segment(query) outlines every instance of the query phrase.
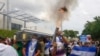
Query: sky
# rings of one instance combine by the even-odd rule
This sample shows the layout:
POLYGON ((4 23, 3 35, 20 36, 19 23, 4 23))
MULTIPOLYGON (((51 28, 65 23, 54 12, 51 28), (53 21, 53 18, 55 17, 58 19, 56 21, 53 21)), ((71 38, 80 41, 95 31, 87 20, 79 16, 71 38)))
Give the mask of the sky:
MULTIPOLYGON (((100 0, 77 0, 77 3, 76 0, 69 0, 66 2, 70 2, 66 4, 69 5, 67 7, 71 5, 71 3, 70 5, 71 1, 75 1, 73 3, 73 5, 70 9, 70 14, 68 20, 64 21, 63 24, 63 30, 66 29, 79 31, 80 35, 81 34, 83 29, 84 29, 84 25, 85 25, 87 21, 93 21, 93 17, 98 16, 100 16, 100 0), (73 8, 74 6, 74 10, 73 8)), ((47 18, 50 18, 50 16, 48 16, 50 12, 51 8, 56 8, 57 5, 58 7, 59 2, 59 1, 63 1, 62 0, 9 0, 10 2, 11 8, 15 9, 19 9, 28 13, 40 19, 45 19, 50 20, 47 18), (56 4, 57 2, 58 4, 56 4)), ((46 25, 45 22, 44 24, 46 25)), ((65 2, 61 2, 63 3, 65 2)), ((53 23, 52 21, 51 23, 53 23)))
POLYGON ((63 24, 63 28, 66 29, 73 29, 79 31, 81 35, 83 28, 84 30, 84 26, 87 22, 88 21, 93 21, 93 18, 96 16, 100 16, 100 0, 78 0, 78 5, 74 11, 72 11, 70 16, 69 20, 64 22, 63 24))

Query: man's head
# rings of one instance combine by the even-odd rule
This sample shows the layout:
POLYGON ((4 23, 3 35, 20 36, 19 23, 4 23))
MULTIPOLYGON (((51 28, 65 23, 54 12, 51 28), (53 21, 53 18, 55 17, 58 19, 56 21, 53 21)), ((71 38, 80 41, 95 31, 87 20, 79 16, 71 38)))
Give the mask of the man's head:
POLYGON ((37 35, 35 33, 32 37, 32 41, 37 41, 37 35))
POLYGON ((78 45, 82 46, 82 42, 77 42, 78 45))
POLYGON ((85 42, 84 45, 89 47, 90 45, 91 47, 91 42, 85 42))
POLYGON ((61 31, 57 31, 56 35, 59 35, 57 36, 61 35, 61 31))
POLYGON ((37 39, 37 34, 33 34, 32 37, 32 38, 37 39))
POLYGON ((50 37, 48 36, 44 37, 47 39, 45 40, 50 40, 50 37))

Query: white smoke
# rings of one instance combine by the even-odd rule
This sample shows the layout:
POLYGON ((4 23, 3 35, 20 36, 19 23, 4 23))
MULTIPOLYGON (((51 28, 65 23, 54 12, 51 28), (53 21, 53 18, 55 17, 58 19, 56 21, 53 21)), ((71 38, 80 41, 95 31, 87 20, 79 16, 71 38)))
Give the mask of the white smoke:
POLYGON ((57 27, 61 27, 61 25, 62 21, 66 20, 66 18, 67 20, 70 14, 70 10, 71 11, 75 8, 77 4, 77 0, 52 0, 48 1, 45 2, 49 3, 48 7, 50 8, 47 8, 47 11, 49 15, 49 19, 55 22, 57 27), (64 7, 68 10, 63 13, 61 13, 58 11, 62 8, 64 7), (54 1, 56 2, 53 2, 54 1))
MULTIPOLYGON (((77 3, 77 0, 56 0, 60 2, 56 3, 57 4, 50 7, 51 9, 50 10, 54 15, 55 13, 56 12, 59 16, 58 10, 63 7, 66 7, 68 11, 64 13, 67 14, 76 7, 77 3)), ((62 16, 63 16, 63 15, 62 14, 62 16)), ((66 16, 66 15, 65 14, 65 16, 66 16)))
POLYGON ((12 5, 12 8, 16 8, 14 7, 19 8, 23 10, 33 12, 31 14, 37 17, 38 18, 48 20, 50 21, 51 20, 55 22, 57 25, 58 23, 57 24, 58 20, 60 23, 58 24, 61 24, 61 20, 69 19, 68 18, 69 14, 70 16, 70 11, 71 11, 75 8, 77 4, 77 0, 28 0, 30 1, 24 0, 12 0, 10 1, 12 5), (62 14, 59 12, 59 9, 63 8, 61 7, 66 7, 68 11, 67 11, 62 14))

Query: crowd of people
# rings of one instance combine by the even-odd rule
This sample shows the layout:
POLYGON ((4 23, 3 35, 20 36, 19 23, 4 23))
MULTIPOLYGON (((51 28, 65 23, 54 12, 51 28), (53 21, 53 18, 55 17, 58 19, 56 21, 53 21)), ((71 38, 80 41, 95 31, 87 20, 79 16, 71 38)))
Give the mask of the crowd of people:
POLYGON ((98 41, 93 42, 95 41, 85 42, 84 43, 79 41, 67 41, 67 39, 60 33, 62 32, 57 32, 56 35, 56 37, 54 41, 51 40, 53 39, 48 36, 41 36, 41 39, 40 37, 38 38, 37 34, 33 34, 32 37, 33 38, 28 41, 21 41, 6 39, 2 37, 0 37, 0 56, 100 56, 100 42, 98 41))

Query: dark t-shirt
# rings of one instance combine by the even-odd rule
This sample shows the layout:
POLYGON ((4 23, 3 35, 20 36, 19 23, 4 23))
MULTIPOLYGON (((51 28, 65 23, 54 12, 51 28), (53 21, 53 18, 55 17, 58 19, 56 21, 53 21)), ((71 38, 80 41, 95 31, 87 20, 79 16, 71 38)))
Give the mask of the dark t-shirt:
POLYGON ((41 45, 38 41, 37 44, 35 51, 35 55, 39 49, 41 52, 41 45))

